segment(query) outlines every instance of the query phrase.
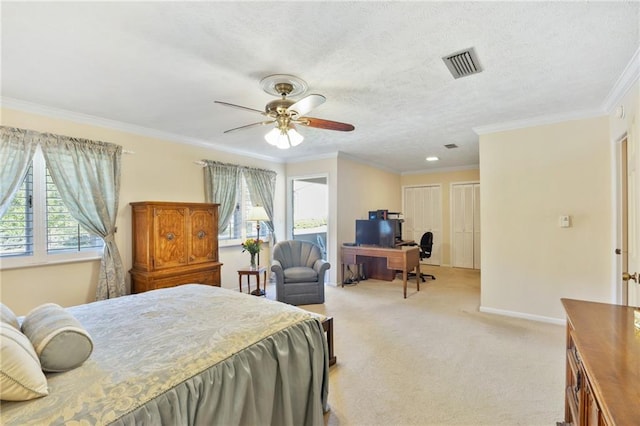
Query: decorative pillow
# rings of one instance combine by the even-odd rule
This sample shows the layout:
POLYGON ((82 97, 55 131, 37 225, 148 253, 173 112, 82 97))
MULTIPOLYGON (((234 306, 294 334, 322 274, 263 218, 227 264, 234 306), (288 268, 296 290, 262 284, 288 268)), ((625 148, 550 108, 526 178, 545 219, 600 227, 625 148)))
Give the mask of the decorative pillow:
POLYGON ((20 326, 16 316, 12 310, 7 306, 1 303, 0 304, 0 322, 6 323, 11 325, 20 331, 20 326))
POLYGON ((47 380, 43 372, 37 355, 29 339, 17 329, 4 322, 0 322, 0 399, 11 401, 24 401, 48 395, 47 380))
POLYGON ((93 349, 93 343, 90 336, 77 319, 59 305, 52 303, 47 303, 34 309, 26 315, 22 324, 22 330, 31 342, 40 360, 42 368, 45 372, 64 372, 78 367, 89 357, 93 349))

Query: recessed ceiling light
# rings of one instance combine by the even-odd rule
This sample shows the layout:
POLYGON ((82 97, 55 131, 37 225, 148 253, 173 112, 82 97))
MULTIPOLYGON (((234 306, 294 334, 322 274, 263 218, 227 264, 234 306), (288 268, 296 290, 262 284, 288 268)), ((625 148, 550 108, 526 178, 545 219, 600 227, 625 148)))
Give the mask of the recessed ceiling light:
POLYGON ((438 161, 439 159, 438 157, 434 156, 428 156, 430 157, 426 157, 426 161, 432 162, 433 161, 438 161))

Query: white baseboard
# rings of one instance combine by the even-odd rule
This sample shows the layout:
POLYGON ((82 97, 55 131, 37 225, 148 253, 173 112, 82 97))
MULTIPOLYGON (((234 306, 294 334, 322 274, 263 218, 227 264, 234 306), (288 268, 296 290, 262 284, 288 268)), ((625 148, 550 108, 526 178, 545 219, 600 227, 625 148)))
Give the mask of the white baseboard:
POLYGON ((513 311, 503 310, 499 309, 480 306, 480 312, 500 315, 518 318, 548 323, 559 325, 566 325, 566 319, 561 319, 550 317, 542 316, 513 311))

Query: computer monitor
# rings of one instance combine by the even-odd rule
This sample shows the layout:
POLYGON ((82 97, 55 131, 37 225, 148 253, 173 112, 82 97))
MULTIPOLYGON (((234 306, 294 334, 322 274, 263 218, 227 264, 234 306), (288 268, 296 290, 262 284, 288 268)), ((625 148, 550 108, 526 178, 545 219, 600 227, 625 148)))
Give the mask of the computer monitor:
POLYGON ((378 245, 379 241, 378 220, 356 220, 356 245, 378 245))
POLYGON ((368 245, 382 247, 394 247, 397 240, 398 225, 397 220, 383 220, 376 219, 372 220, 356 220, 356 245, 368 245))

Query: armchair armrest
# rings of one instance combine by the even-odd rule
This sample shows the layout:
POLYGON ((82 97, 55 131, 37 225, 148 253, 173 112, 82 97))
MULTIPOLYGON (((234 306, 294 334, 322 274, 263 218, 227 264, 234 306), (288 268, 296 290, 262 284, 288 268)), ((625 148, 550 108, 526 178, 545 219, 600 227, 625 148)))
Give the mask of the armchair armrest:
POLYGON ((283 282, 284 280, 284 272, 281 264, 279 260, 273 259, 272 262, 271 271, 275 273, 276 277, 276 281, 283 282))
POLYGON ((314 262, 313 269, 318 273, 319 281, 323 283, 324 283, 325 277, 325 273, 329 268, 330 270, 330 263, 327 261, 323 259, 319 259, 314 262))

